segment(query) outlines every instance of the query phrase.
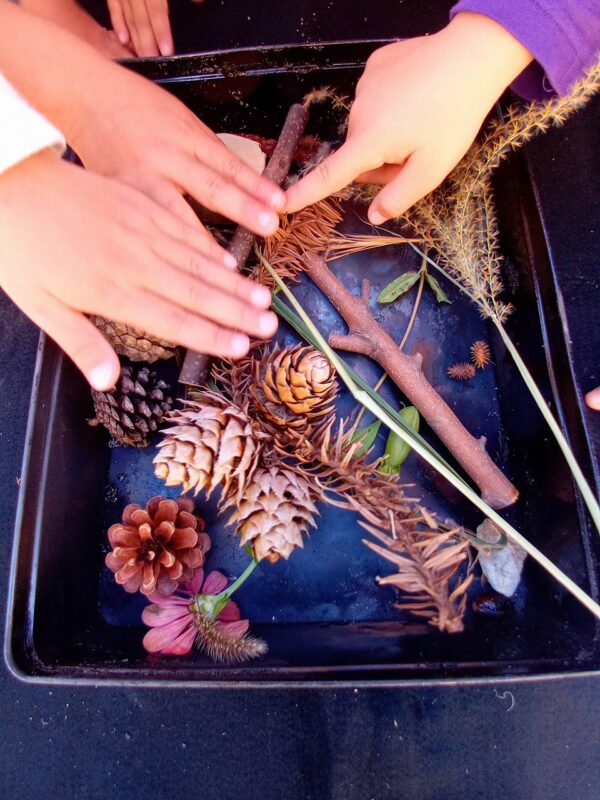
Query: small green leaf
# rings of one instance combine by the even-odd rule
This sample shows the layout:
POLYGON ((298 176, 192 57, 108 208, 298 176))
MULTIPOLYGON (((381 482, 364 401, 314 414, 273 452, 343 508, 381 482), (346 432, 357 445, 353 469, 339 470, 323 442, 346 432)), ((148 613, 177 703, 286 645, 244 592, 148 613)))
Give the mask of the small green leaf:
POLYGON ((380 421, 376 420, 376 421, 366 426, 360 428, 355 431, 349 439, 349 444, 360 442, 360 446, 356 451, 353 457, 358 458, 364 455, 370 448, 375 440, 381 425, 380 421))
POLYGON ((406 292, 413 286, 420 276, 419 272, 410 271, 403 274, 391 282, 383 288, 377 298, 377 302, 382 303, 389 303, 393 302, 406 292))
POLYGON ((450 304, 451 302, 441 287, 438 281, 427 271, 426 277, 428 284, 435 294, 436 300, 440 303, 444 302, 450 304))
MULTIPOLYGON (((391 431, 387 441, 384 456, 384 460, 380 469, 381 473, 388 474, 399 475, 401 464, 406 460, 412 449, 409 445, 396 434, 391 431)), ((420 415, 416 408, 411 405, 402 409, 399 413, 407 424, 416 432, 418 432, 420 423, 420 415)))

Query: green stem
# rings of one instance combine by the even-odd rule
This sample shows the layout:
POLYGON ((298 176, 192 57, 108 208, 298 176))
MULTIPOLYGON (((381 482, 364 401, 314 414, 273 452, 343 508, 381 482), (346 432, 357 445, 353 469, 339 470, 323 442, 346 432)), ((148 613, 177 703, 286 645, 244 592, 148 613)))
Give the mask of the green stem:
POLYGON ((494 522, 515 542, 520 546, 593 614, 600 620, 600 606, 548 558, 493 509, 459 476, 441 460, 434 456, 429 451, 410 430, 405 430, 364 391, 357 386, 348 373, 342 361, 327 343, 301 305, 264 257, 260 255, 261 260, 264 265, 310 331, 321 349, 327 356, 355 399, 362 404, 378 419, 405 441, 486 516, 494 522))
POLYGON ((532 396, 539 408, 554 436, 567 462, 587 506, 596 527, 600 533, 600 508, 593 492, 585 478, 581 469, 563 433, 532 376, 504 327, 496 318, 491 319, 501 336, 532 396))
POLYGON ((220 598, 225 598, 229 599, 241 586, 250 576, 258 565, 259 561, 253 558, 244 571, 236 580, 236 581, 215 597, 220 598))

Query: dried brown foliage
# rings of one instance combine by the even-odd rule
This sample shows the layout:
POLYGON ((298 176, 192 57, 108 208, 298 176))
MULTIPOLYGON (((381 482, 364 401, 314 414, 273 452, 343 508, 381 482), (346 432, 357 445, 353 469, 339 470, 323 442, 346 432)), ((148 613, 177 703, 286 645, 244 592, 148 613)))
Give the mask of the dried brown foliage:
POLYGON ((368 514, 363 514, 367 521, 360 523, 380 544, 364 539, 365 545, 396 566, 397 572, 377 579, 381 585, 393 585, 405 596, 396 606, 414 615, 423 618, 443 632, 456 633, 463 630, 463 618, 466 607, 468 589, 473 579, 473 575, 459 576, 458 572, 468 560, 468 542, 460 537, 460 529, 441 532, 427 514, 417 526, 407 526, 403 520, 391 514, 386 518, 380 514, 368 514))

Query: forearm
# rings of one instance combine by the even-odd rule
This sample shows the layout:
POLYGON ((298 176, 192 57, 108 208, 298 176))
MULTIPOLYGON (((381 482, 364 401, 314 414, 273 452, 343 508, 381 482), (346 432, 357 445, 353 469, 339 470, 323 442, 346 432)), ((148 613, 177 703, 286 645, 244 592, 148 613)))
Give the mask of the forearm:
POLYGON ((67 140, 72 141, 76 131, 87 115, 87 108, 90 103, 90 87, 106 85, 113 72, 122 69, 99 54, 93 48, 51 22, 36 16, 4 0, 0 0, 0 70, 25 99, 65 134, 67 140))
POLYGON ((560 94, 566 93, 573 82, 580 77, 595 60, 600 49, 600 4, 595 0, 499 0, 460 0, 452 10, 451 17, 459 16, 464 12, 473 12, 484 15, 497 22, 525 46, 543 68, 553 88, 560 94))

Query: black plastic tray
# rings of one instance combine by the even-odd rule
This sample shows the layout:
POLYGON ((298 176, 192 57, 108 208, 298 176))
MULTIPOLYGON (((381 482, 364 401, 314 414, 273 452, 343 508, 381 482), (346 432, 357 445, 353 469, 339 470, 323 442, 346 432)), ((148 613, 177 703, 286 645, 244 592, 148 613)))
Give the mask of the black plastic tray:
MULTIPOLYGON (((269 641, 269 654, 262 660, 241 666, 217 667, 198 653, 179 659, 146 656, 141 646, 143 597, 125 595, 103 568, 107 529, 128 502, 143 502, 156 493, 175 495, 152 476, 152 450, 109 449, 104 431, 86 426, 92 407, 83 379, 52 343, 42 336, 33 389, 17 521, 5 655, 11 671, 25 680, 182 685, 337 685, 341 682, 464 679, 596 670, 600 665, 599 630, 593 618, 530 561, 509 615, 497 620, 468 613, 464 634, 448 636, 396 612, 393 590, 376 587, 374 577, 392 570, 361 544, 362 531, 351 514, 323 508, 319 528, 289 562, 263 566, 236 596, 254 631, 269 641)), ((445 286, 453 305, 441 307, 426 293, 407 351, 421 350, 428 376, 475 435, 485 434, 493 456, 521 490, 521 500, 509 513, 510 519, 566 572, 597 598, 598 542, 581 507, 566 466, 500 342, 473 307, 450 286, 445 286), (469 344, 484 337, 492 347, 494 365, 465 386, 448 380, 446 366, 467 357, 469 344)), ((166 86, 216 129, 276 136, 289 105, 315 86, 328 84, 350 93, 366 57, 377 43, 362 42, 218 53, 134 63, 133 68, 166 86)), ((508 299, 518 307, 509 327, 533 373, 562 420, 564 409, 576 409, 574 385, 553 271, 525 162, 516 156, 498 173, 496 190, 507 269, 508 299)), ((402 269, 418 263, 410 249, 392 248, 337 261, 334 268, 356 292, 362 276, 367 273, 378 290, 402 269)), ((411 456, 403 469, 404 478, 419 485, 424 504, 441 514, 475 525, 478 516, 424 465, 411 456)), ((214 503, 201 506, 214 542, 207 566, 236 577, 247 559, 232 535, 218 522, 214 503)), ((344 327, 315 287, 303 282, 297 293, 326 330, 344 327)), ((412 298, 377 311, 383 324, 396 335, 407 324, 412 298)), ((580 418, 571 411, 565 424, 585 469, 590 473, 588 448, 580 418)), ((338 120, 325 108, 314 113, 308 131, 335 138, 338 120)), ((359 357, 347 359, 373 383, 379 373, 375 365, 359 357)), ((364 229, 364 223, 352 212, 343 223, 349 231, 364 229)), ((278 336, 282 342, 296 339, 283 325, 278 336)), ((351 401, 343 394, 339 410, 348 411, 351 401)), ((388 398, 397 404, 399 398, 388 388, 388 398)))

